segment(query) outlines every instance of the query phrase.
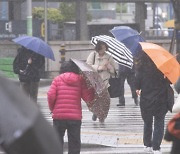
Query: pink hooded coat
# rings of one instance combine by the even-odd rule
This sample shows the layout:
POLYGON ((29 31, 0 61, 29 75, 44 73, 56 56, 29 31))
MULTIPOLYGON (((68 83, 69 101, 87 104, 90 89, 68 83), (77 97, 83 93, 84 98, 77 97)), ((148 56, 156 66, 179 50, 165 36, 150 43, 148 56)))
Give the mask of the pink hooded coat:
POLYGON ((92 89, 88 89, 86 85, 85 80, 79 75, 71 72, 67 72, 60 75, 55 78, 52 83, 48 92, 48 102, 49 108, 52 113, 52 117, 53 119, 72 120, 80 120, 82 119, 82 115, 81 98, 85 101, 88 102, 93 100, 94 96, 94 90, 92 89))

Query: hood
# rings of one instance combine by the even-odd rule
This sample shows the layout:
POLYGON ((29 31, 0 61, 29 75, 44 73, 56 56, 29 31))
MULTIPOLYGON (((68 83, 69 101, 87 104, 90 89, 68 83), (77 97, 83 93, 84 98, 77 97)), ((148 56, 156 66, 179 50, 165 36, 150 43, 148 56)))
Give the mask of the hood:
POLYGON ((66 72, 68 73, 64 73, 60 75, 61 79, 66 83, 70 85, 77 85, 78 81, 80 80, 80 76, 79 75, 72 72, 66 72))

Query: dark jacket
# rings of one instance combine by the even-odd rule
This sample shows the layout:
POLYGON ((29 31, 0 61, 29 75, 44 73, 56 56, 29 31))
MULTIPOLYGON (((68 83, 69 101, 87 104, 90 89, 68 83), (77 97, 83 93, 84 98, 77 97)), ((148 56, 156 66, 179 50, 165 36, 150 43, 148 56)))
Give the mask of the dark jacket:
POLYGON ((19 80, 22 82, 39 82, 40 78, 40 70, 44 65, 45 61, 44 57, 30 50, 28 50, 25 48, 20 48, 18 51, 18 53, 14 60, 13 64, 13 68, 14 72, 15 73, 19 75, 19 80), (32 60, 32 64, 28 64, 28 59, 31 58, 32 60), (19 71, 21 70, 25 71, 22 73, 19 71))
POLYGON ((172 147, 171 150, 171 154, 179 154, 180 152, 180 113, 177 114, 168 122, 167 127, 165 134, 164 139, 168 141, 173 141, 172 147))
POLYGON ((136 89, 140 90, 141 88, 140 105, 142 117, 143 118, 145 118, 149 116, 149 115, 153 115, 154 116, 158 114, 166 114, 169 108, 170 111, 172 107, 168 107, 168 100, 170 100, 174 98, 173 91, 171 87, 170 88, 170 83, 158 69, 148 56, 146 55, 144 59, 143 59, 140 67, 138 67, 135 84, 136 85, 136 89), (171 92, 173 92, 168 95, 168 91, 170 90, 171 92))
POLYGON ((134 75, 135 73, 134 67, 131 69, 125 66, 121 65, 119 65, 118 71, 119 77, 122 75, 130 75, 130 74, 134 75))

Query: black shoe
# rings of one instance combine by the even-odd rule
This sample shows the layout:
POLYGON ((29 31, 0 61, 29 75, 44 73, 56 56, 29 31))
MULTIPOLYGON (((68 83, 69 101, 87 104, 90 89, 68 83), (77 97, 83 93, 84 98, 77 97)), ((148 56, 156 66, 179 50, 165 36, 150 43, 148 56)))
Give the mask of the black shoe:
POLYGON ((124 96, 120 96, 119 99, 119 104, 116 105, 118 106, 125 106, 125 100, 124 96))
POLYGON ((124 104, 120 103, 122 104, 117 104, 117 106, 125 106, 125 104, 124 104))
POLYGON ((97 120, 97 116, 94 114, 93 113, 92 120, 95 121, 97 120))
POLYGON ((138 98, 134 98, 134 102, 136 106, 137 105, 138 107, 139 103, 138 98))

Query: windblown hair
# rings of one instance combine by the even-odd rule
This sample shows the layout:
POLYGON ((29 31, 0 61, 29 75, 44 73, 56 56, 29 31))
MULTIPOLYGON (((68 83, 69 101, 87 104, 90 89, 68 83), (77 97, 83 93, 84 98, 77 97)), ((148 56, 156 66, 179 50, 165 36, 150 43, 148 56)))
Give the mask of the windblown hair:
POLYGON ((101 50, 102 46, 101 48, 101 45, 105 45, 106 47, 106 52, 108 50, 108 46, 105 42, 99 41, 98 41, 95 47, 96 52, 100 52, 98 51, 101 50))
POLYGON ((60 70, 60 74, 62 74, 68 72, 72 72, 78 74, 79 74, 80 71, 79 70, 78 66, 71 60, 69 61, 63 62, 61 65, 60 70))

